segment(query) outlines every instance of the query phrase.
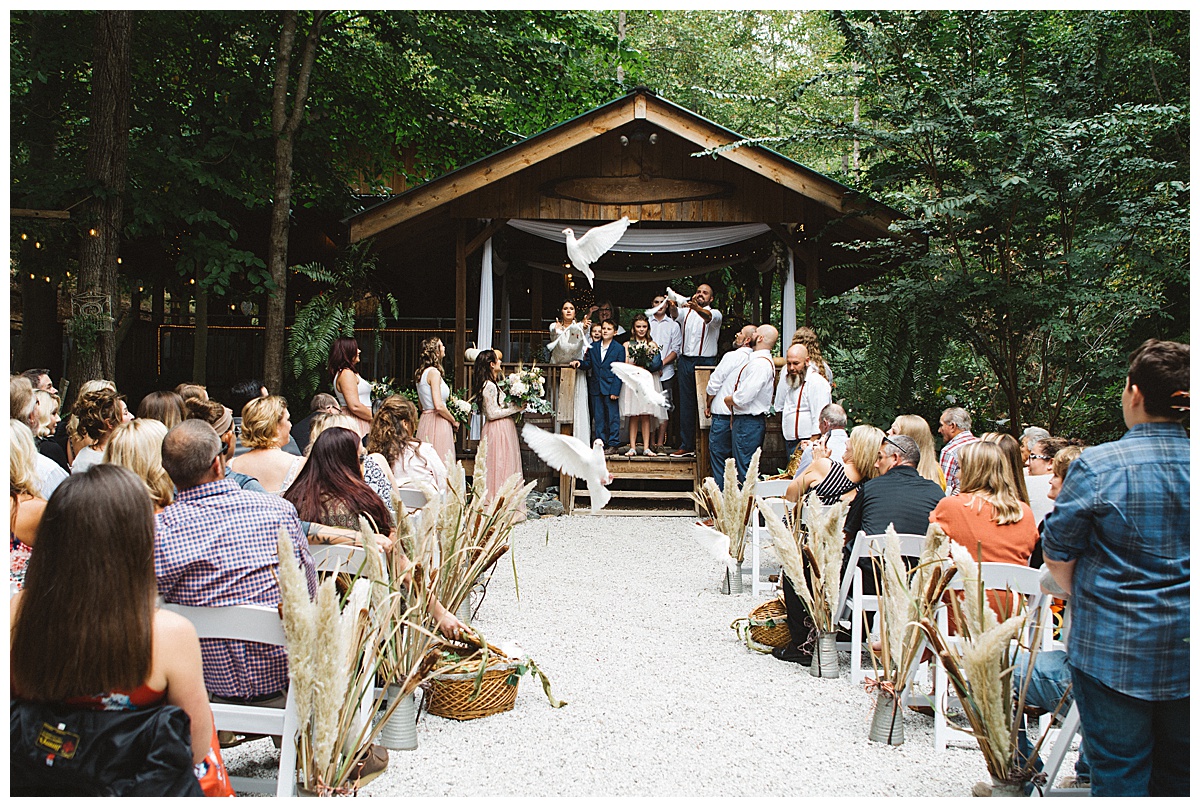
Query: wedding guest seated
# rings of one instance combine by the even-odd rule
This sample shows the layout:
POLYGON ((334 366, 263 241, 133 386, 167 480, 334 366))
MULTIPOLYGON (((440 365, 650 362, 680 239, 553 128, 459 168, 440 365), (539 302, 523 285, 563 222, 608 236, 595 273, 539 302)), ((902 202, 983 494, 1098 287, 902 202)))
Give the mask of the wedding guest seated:
POLYGON ((154 391, 146 395, 139 404, 136 413, 138 418, 150 418, 160 421, 169 429, 185 419, 184 398, 174 391, 154 391))
POLYGON ((282 497, 292 503, 301 519, 344 528, 359 529, 359 516, 365 516, 371 521, 376 532, 390 536, 394 530, 393 519, 380 497, 363 481, 362 462, 365 458, 365 451, 356 432, 341 426, 323 431, 312 444, 308 460, 293 483, 282 497))
MULTIPOLYGON (((78 417, 72 409, 61 428, 62 444, 69 463, 73 464, 76 456, 84 447, 92 444, 93 440, 80 425, 78 417)), ((77 394, 76 401, 92 392, 103 389, 116 392, 115 384, 105 379, 90 379, 82 383, 77 394)))
MULTIPOLYGON (((101 463, 65 481, 48 504, 37 537, 37 553, 30 559, 25 589, 10 601, 10 686, 17 703, 63 704, 87 710, 137 712, 168 704, 184 711, 191 731, 174 739, 185 748, 174 787, 160 794, 202 795, 196 776, 221 763, 201 665, 201 646, 192 624, 183 617, 155 607, 154 509, 142 481, 125 468, 101 463)), ((170 759, 169 748, 157 748, 153 760, 129 753, 141 743, 111 748, 104 770, 112 774, 113 781, 89 783, 95 796, 119 780, 136 777, 140 771, 170 759)), ((13 788, 46 786, 47 777, 14 764, 13 788)), ((72 787, 72 783, 59 781, 54 789, 72 787)), ((14 747, 24 741, 14 736, 14 747)))
POLYGON ((139 418, 116 427, 109 439, 103 457, 103 462, 120 465, 132 471, 144 483, 158 514, 174 500, 174 485, 162 465, 161 449, 163 439, 169 431, 157 418, 139 418))
POLYGON ((897 416, 888 431, 888 435, 904 435, 913 439, 920 449, 921 457, 917 470, 922 477, 938 483, 944 491, 946 484, 945 475, 941 468, 931 429, 927 421, 918 415, 907 414, 897 416))
POLYGON ((54 438, 60 419, 60 401, 58 395, 41 389, 33 389, 33 395, 37 403, 36 429, 34 431, 35 442, 39 453, 56 463, 65 473, 69 473, 70 467, 63 447, 54 438))
POLYGON ((335 414, 340 412, 340 408, 335 397, 327 393, 317 393, 310 401, 310 411, 306 416, 293 425, 291 435, 303 455, 307 455, 307 449, 311 441, 310 434, 314 417, 321 413, 328 414, 335 414))
POLYGON ((393 395, 384 400, 374 418, 367 440, 368 458, 379 458, 381 466, 390 469, 395 487, 417 487, 423 483, 441 494, 446 492, 447 469, 432 445, 417 438, 416 433, 419 424, 416 406, 403 395, 393 395))
MULTIPOLYGON (((234 429, 236 440, 235 457, 239 457, 251 449, 241 441, 242 424, 243 420, 242 415, 246 404, 255 399, 268 397, 269 393, 265 385, 257 379, 250 379, 237 382, 231 386, 228 395, 224 400, 234 413, 234 429)), ((294 456, 300 456, 302 452, 290 434, 282 447, 283 451, 294 456)))
POLYGON ((28 562, 47 503, 40 495, 35 460, 38 455, 29 428, 16 419, 10 419, 10 583, 19 589, 23 584, 28 562))
POLYGON ((878 475, 876 464, 879 448, 884 436, 883 432, 874 426, 860 425, 851 432, 840 461, 835 461, 830 455, 828 447, 819 443, 813 446, 815 459, 789 486, 785 496, 789 501, 797 502, 815 492, 823 505, 832 505, 840 499, 851 503, 862 483, 878 475))
POLYGON ((206 398, 190 397, 184 400, 188 419, 197 419, 208 423, 219 437, 224 447, 222 458, 225 465, 225 478, 235 483, 241 489, 265 493, 265 488, 253 477, 231 470, 227 465, 234 456, 236 441, 232 410, 218 402, 206 398))
POLYGON ((93 391, 81 394, 74 404, 73 413, 78 420, 78 429, 89 437, 90 443, 79 450, 72 461, 72 473, 78 473, 102 461, 103 452, 112 431, 124 421, 127 410, 122 397, 113 389, 101 388, 93 391))
POLYGON ((1043 438, 1031 438, 1028 442, 1030 449, 1027 460, 1028 465, 1023 476, 1030 496, 1030 504, 1033 511, 1036 523, 1040 524, 1054 507, 1053 500, 1049 495, 1052 482, 1054 460, 1059 452, 1070 444, 1065 438, 1048 436, 1043 438))
POLYGON ((202 385, 185 382, 176 386, 174 390, 185 402, 191 398, 198 398, 205 401, 209 400, 209 396, 206 387, 202 385))
MULTIPOLYGON (((977 440, 961 446, 958 455, 961 492, 941 500, 929 517, 930 523, 938 524, 952 541, 965 547, 976 561, 1011 563, 1026 566, 1039 533, 1029 505, 1020 500, 1009 459, 998 444, 977 440)), ((1004 592, 989 592, 989 599, 994 610, 1001 615, 1010 613, 1009 596, 1004 592)))
POLYGON ((1014 482, 1014 488, 1020 500, 1027 504, 1031 503, 1028 489, 1025 480, 1023 459, 1018 440, 1010 434, 1004 433, 986 432, 980 438, 981 440, 999 445, 1004 453, 1010 468, 1014 482))
POLYGON ((245 453, 234 457, 228 464, 231 469, 258 479, 268 493, 281 496, 297 476, 305 462, 304 457, 287 454, 282 448, 290 438, 291 426, 286 400, 279 396, 269 396, 251 399, 243 408, 240 442, 249 450, 245 453))

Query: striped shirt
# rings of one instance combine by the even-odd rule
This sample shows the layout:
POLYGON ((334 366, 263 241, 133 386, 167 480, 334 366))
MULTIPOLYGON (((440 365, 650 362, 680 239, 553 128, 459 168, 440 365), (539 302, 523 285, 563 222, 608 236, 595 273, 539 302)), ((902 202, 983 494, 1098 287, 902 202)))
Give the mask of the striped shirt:
POLYGON ((947 483, 945 492, 947 496, 956 495, 959 491, 959 477, 961 468, 958 457, 958 451, 964 445, 979 440, 969 431, 962 431, 953 438, 944 446, 940 455, 940 465, 946 477, 947 483))
POLYGON ((1189 698, 1190 659, 1190 474, 1188 433, 1178 423, 1144 423, 1134 425, 1120 440, 1087 449, 1071 464, 1054 507, 1043 522, 1043 550, 1046 558, 1061 562, 1076 560, 1072 582, 1072 627, 1067 641, 1070 664, 1115 690, 1136 699, 1155 701, 1189 698))
MULTIPOLYGON (((222 479, 179 491, 174 502, 156 517, 155 566, 159 593, 166 602, 190 606, 215 607, 249 604, 278 607, 281 597, 277 576, 277 543, 279 530, 284 528, 306 573, 310 597, 316 595, 316 572, 293 504, 279 497, 242 490, 231 480, 222 479)), ((235 641, 201 639, 205 684, 210 693, 223 697, 248 698, 282 691, 287 685, 287 653, 282 647, 235 641)))

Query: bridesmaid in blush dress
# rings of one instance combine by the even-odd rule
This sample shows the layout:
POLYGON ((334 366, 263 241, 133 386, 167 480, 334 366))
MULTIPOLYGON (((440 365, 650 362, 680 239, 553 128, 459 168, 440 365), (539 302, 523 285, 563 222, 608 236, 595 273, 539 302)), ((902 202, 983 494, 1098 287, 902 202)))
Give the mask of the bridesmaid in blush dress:
POLYGON ((455 463, 454 433, 459 425, 446 405, 450 395, 450 389, 443 377, 442 364, 445 357, 445 346, 439 338, 432 337, 423 341, 419 368, 416 374, 416 385, 421 411, 416 431, 417 440, 430 445, 439 459, 448 467, 455 463))
MULTIPOLYGON (((494 350, 483 350, 478 355, 474 364, 473 387, 474 396, 479 402, 484 421, 480 438, 487 440, 485 464, 487 501, 491 503, 507 479, 514 474, 522 476, 520 444, 514 418, 523 410, 522 406, 505 406, 501 404, 502 394, 497 384, 501 371, 501 360, 494 350)), ((525 504, 523 500, 518 504, 522 516, 518 520, 524 520, 525 504)))
POLYGON ((335 396, 344 413, 355 418, 355 430, 361 438, 369 432, 372 419, 370 382, 362 379, 357 370, 361 354, 357 341, 351 337, 338 337, 331 348, 328 367, 333 380, 335 396))

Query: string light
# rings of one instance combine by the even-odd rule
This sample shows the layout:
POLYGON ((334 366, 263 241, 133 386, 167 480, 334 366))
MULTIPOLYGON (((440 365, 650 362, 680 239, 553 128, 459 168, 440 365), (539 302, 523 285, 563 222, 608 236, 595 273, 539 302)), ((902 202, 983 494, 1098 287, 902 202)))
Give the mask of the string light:
POLYGON ((122 258, 118 257, 116 260, 117 265, 118 264, 122 264, 123 262, 122 258))
POLYGON ((20 236, 21 240, 27 240, 28 238, 28 234, 23 232, 20 236))
POLYGON ((98 231, 94 228, 90 228, 88 232, 89 236, 95 237, 98 235, 98 231))
POLYGON ((40 241, 35 241, 35 249, 40 249, 41 245, 40 241))

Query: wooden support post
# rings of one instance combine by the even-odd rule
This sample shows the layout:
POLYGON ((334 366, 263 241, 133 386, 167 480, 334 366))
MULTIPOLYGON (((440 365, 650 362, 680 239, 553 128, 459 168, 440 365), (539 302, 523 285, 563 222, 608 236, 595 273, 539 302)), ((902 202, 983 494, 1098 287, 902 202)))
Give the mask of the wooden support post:
POLYGON ((812 252, 802 258, 805 268, 805 304, 804 321, 806 326, 811 326, 811 313, 819 287, 819 277, 818 273, 819 265, 815 244, 812 252))
POLYGON ((709 476, 710 463, 709 458, 709 432, 711 425, 711 417, 705 415, 706 389, 714 367, 695 367, 695 388, 694 393, 697 398, 698 415, 697 420, 697 433, 694 479, 694 487, 697 494, 704 478, 709 476))
POLYGON ((467 279, 466 222, 460 218, 456 223, 456 262, 455 339, 455 385, 459 388, 468 387, 467 367, 464 352, 467 348, 466 333, 467 292, 467 279))
POLYGON ((530 278, 531 322, 531 329, 541 331, 543 322, 542 316, 543 285, 545 278, 545 273, 540 270, 529 267, 530 278))

